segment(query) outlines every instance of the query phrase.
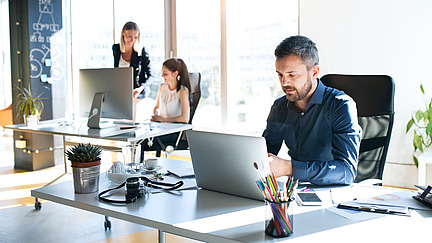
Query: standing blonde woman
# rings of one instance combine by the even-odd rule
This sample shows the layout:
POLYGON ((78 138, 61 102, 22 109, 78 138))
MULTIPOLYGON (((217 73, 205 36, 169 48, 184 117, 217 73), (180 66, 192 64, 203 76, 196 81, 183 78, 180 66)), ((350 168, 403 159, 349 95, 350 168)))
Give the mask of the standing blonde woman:
POLYGON ((140 101, 138 100, 149 96, 150 92, 150 84, 149 79, 151 75, 150 70, 150 61, 147 53, 143 47, 141 51, 141 55, 138 54, 140 43, 140 31, 137 24, 133 22, 128 22, 123 26, 121 34, 120 43, 113 45, 114 67, 133 67, 134 73, 133 93, 134 97, 134 118, 135 116, 135 105, 140 101))

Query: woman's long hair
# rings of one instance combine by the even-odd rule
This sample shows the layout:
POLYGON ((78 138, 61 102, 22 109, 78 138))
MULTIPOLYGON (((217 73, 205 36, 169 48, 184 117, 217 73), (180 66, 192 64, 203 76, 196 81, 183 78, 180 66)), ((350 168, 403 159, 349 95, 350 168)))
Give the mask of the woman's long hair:
POLYGON ((172 72, 178 71, 178 75, 177 79, 178 81, 176 89, 179 91, 182 85, 188 88, 189 92, 191 92, 191 86, 189 77, 189 73, 186 65, 182 59, 178 58, 173 58, 166 60, 162 65, 172 72))
POLYGON ((129 21, 123 27, 121 32, 120 41, 120 49, 123 54, 125 51, 125 41, 123 35, 124 32, 128 30, 136 30, 138 33, 138 37, 136 41, 133 46, 133 49, 137 52, 139 52, 140 46, 140 31, 138 26, 136 23, 129 21))

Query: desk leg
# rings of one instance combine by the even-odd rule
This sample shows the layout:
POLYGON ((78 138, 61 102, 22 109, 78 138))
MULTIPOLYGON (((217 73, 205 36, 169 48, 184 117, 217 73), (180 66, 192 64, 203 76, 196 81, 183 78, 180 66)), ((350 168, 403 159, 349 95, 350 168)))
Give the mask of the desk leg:
POLYGON ((111 221, 110 221, 108 216, 105 216, 105 220, 104 225, 105 230, 109 229, 110 231, 111 227, 111 221))
MULTIPOLYGON (((65 172, 50 182, 45 185, 46 186, 47 186, 55 182, 62 177, 68 173, 67 166, 67 157, 65 153, 66 149, 66 144, 65 135, 62 135, 63 141, 63 154, 64 166, 65 172)), ((36 210, 40 210, 42 206, 41 204, 42 203, 38 201, 38 198, 35 198, 35 208, 36 210)))
POLYGON ((42 203, 38 201, 38 198, 35 198, 35 208, 36 210, 40 210, 42 206, 41 204, 42 203))
POLYGON ((65 137, 67 136, 63 135, 62 134, 63 142, 63 157, 65 170, 65 174, 69 173, 68 172, 67 167, 67 157, 66 152, 67 150, 66 145, 66 141, 65 137))
POLYGON ((158 242, 161 243, 165 243, 166 241, 166 233, 164 231, 160 230, 158 230, 158 242))

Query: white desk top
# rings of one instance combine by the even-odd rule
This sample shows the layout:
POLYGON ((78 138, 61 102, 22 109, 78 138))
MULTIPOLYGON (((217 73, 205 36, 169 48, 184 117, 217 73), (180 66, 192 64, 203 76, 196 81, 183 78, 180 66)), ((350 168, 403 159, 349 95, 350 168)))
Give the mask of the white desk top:
POLYGON ((6 126, 6 128, 15 130, 16 131, 28 132, 55 135, 78 136, 93 138, 108 138, 111 140, 116 140, 132 142, 147 138, 154 137, 177 132, 192 129, 193 126, 189 124, 175 123, 163 123, 153 122, 141 125, 139 128, 127 129, 121 129, 121 127, 129 127, 126 125, 116 125, 110 128, 98 129, 89 129, 87 126, 86 121, 77 121, 72 124, 66 124, 62 122, 64 120, 50 120, 41 122, 35 127, 28 127, 23 124, 21 124, 6 126))
MULTIPOLYGON (((301 207, 294 208, 294 233, 291 237, 278 239, 272 238, 264 234, 264 226, 265 208, 263 202, 229 195, 206 190, 188 190, 152 193, 134 203, 126 205, 115 205, 97 201, 97 193, 89 194, 74 194, 72 181, 71 181, 32 190, 32 196, 109 216, 152 227, 171 233, 208 242, 285 242, 319 242, 323 240, 334 242, 398 242, 427 239, 432 221, 432 211, 417 210, 412 212, 411 217, 379 214, 375 219, 357 222, 344 217, 323 207, 301 207)), ((163 171, 189 162, 161 159, 163 171)), ((102 174, 100 185, 100 191, 114 187, 102 174)), ((125 194, 116 194, 120 199, 125 194)))

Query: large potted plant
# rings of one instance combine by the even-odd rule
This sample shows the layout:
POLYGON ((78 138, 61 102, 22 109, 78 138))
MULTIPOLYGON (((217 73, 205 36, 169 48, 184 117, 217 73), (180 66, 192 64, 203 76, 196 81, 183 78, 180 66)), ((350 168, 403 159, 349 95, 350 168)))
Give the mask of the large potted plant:
POLYGON ((15 104, 17 109, 18 113, 19 114, 23 115, 24 121, 27 126, 35 126, 38 122, 41 114, 44 108, 44 105, 42 101, 42 94, 35 96, 30 89, 17 87, 20 92, 17 97, 17 100, 15 104))
POLYGON ((102 150, 100 146, 89 144, 84 144, 80 143, 69 149, 65 153, 68 158, 71 162, 71 166, 73 171, 73 179, 74 183, 75 193, 90 193, 97 192, 99 188, 100 165, 101 161, 101 156, 102 150))
MULTIPOLYGON (((432 145, 432 99, 425 104, 425 108, 416 110, 414 114, 407 124, 406 129, 406 134, 412 129, 414 130, 413 145, 414 149, 413 158, 416 167, 418 167, 418 157, 425 153, 428 148, 432 145)), ((425 95, 424 87, 420 84, 420 89, 423 95, 425 95)))

